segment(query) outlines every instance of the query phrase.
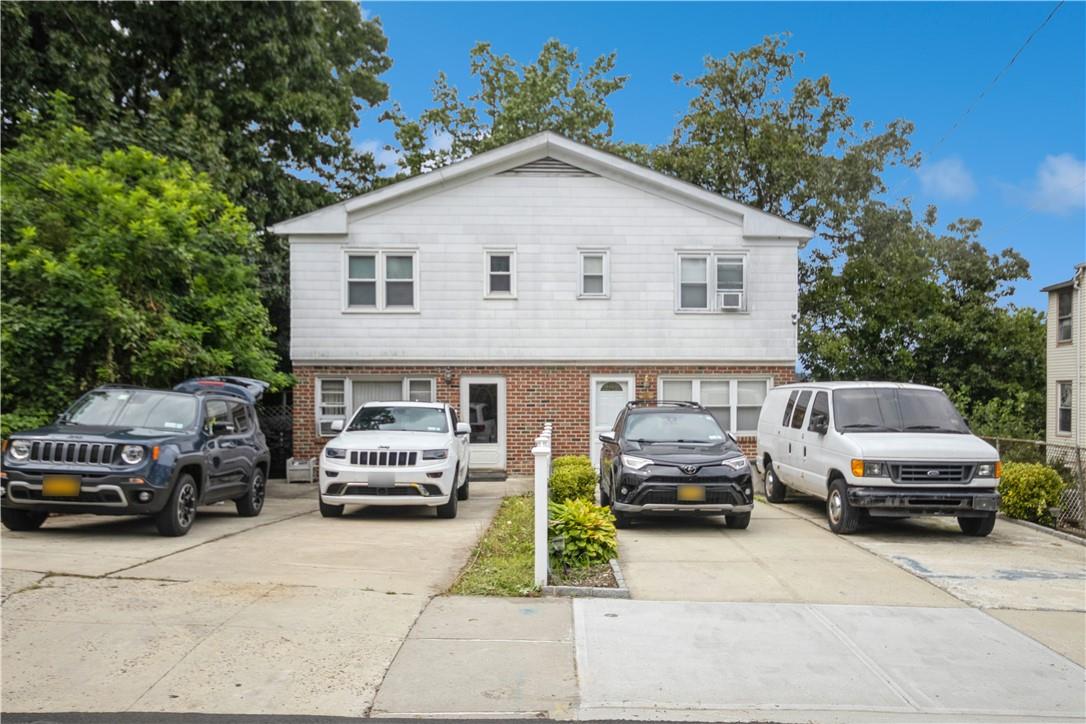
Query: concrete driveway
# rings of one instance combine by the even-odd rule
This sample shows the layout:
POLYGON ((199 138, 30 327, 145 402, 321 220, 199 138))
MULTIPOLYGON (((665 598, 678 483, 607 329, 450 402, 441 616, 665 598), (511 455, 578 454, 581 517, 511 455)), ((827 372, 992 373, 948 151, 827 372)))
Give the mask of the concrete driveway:
POLYGON ((273 484, 262 516, 239 519, 231 505, 202 507, 192 533, 182 538, 161 538, 146 519, 73 516, 50 519, 39 532, 2 534, 3 602, 2 690, 4 711, 194 711, 231 713, 366 714, 388 666, 426 602, 453 582, 511 484, 472 482, 472 499, 461 505, 457 520, 437 520, 431 511, 407 509, 362 509, 328 521, 318 516, 314 487, 273 484))

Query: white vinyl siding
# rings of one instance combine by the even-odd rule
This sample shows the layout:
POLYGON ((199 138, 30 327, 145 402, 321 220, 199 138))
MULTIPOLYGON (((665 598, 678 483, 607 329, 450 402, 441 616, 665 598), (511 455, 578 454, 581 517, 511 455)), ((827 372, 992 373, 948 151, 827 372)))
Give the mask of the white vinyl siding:
POLYGON ((413 312, 418 310, 418 256, 416 251, 356 251, 350 250, 345 253, 345 271, 344 312, 413 312))
POLYGON ((707 408, 714 416, 723 429, 737 434, 753 434, 757 429, 758 418, 771 381, 763 378, 739 379, 705 378, 677 378, 661 377, 659 381, 658 397, 662 400, 695 402, 707 408))
POLYGON ((510 250, 488 250, 485 254, 485 265, 484 269, 485 281, 485 298, 516 298, 516 263, 515 252, 510 250))
POLYGON ((419 402, 434 402, 436 398, 436 380, 432 378, 375 378, 321 377, 316 380, 317 394, 316 422, 319 435, 327 437, 337 434, 331 430, 331 421, 349 419, 359 407, 368 402, 389 402, 409 400, 419 402))
POLYGON ((609 255, 607 251, 581 251, 579 255, 579 298, 606 298, 610 296, 609 275, 609 255))

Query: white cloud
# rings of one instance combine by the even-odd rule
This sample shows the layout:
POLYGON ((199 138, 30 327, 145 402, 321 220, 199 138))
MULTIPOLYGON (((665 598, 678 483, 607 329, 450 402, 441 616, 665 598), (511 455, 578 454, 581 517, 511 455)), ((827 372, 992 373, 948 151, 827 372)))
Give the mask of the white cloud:
POLYGON ((937 198, 961 201, 968 200, 976 194, 977 188, 970 172, 959 158, 952 157, 942 160, 925 164, 917 171, 924 192, 937 198))
POLYGON ((1027 192, 1031 208, 1041 211, 1059 214, 1064 214, 1078 208, 1086 207, 1086 162, 1076 159, 1073 155, 1065 153, 1058 155, 1048 155, 1039 165, 1034 186, 1027 192))
POLYGON ((447 151, 451 149, 453 140, 452 134, 446 131, 441 131, 431 136, 427 143, 427 148, 431 150, 442 151, 447 151))
POLYGON ((373 154, 377 163, 382 164, 386 167, 382 175, 390 175, 396 173, 399 169, 398 163, 401 157, 398 151, 385 148, 385 143, 372 139, 367 139, 357 144, 357 149, 365 153, 369 153, 373 154))

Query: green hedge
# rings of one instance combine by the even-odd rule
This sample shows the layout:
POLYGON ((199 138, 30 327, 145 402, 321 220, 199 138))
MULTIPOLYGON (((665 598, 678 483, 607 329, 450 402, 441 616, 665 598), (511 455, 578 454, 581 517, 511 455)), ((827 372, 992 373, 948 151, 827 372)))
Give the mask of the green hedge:
POLYGON ((549 503, 549 523, 550 537, 561 541, 561 545, 554 556, 566 567, 583 567, 605 563, 617 555, 617 537, 613 516, 608 509, 583 499, 570 499, 563 503, 549 503))
POLYGON ((999 489, 1001 497, 1000 508, 1007 516, 1049 525, 1053 523, 1048 508, 1058 506, 1065 483, 1057 471, 1051 467, 1038 463, 1007 463, 1003 468, 999 489))
POLYGON ((556 457, 552 462, 551 473, 549 481, 550 496, 551 502, 562 503, 568 500, 584 500, 590 502, 594 502, 597 483, 597 475, 588 456, 569 456, 556 457))

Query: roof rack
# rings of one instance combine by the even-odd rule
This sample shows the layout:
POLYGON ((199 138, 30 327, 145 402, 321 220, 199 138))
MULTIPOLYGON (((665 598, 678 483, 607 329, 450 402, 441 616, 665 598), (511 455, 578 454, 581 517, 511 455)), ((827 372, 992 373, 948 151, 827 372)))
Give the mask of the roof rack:
POLYGON ((221 393, 240 398, 251 403, 257 402, 270 385, 266 382, 250 378, 225 376, 208 376, 188 379, 174 386, 173 390, 192 394, 209 393, 221 393))
POLYGON ((631 409, 640 407, 657 406, 671 406, 688 408, 693 409, 703 409, 701 405, 697 403, 688 401, 659 400, 655 399, 630 400, 626 405, 626 409, 631 409))

